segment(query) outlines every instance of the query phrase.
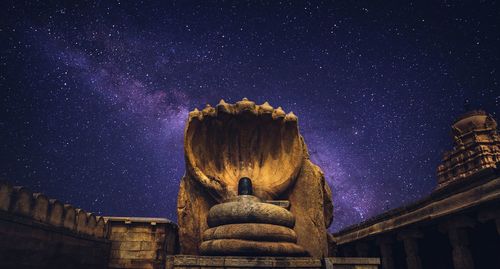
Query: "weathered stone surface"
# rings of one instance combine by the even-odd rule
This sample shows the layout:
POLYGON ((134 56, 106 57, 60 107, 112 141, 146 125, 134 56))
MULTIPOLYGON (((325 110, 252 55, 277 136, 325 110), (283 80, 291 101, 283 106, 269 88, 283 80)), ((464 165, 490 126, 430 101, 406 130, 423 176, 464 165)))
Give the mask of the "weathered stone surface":
POLYGON ((280 242, 289 242, 296 243, 297 239, 296 233, 291 229, 286 227, 269 224, 251 223, 245 224, 230 224, 208 229, 203 234, 203 241, 219 239, 237 239, 261 241, 280 242))
POLYGON ((249 194, 253 193, 251 185, 251 180, 247 178, 240 179, 238 194, 247 193, 247 195, 239 195, 224 203, 216 205, 210 209, 208 217, 208 223, 211 228, 204 232, 204 240, 201 245, 200 250, 202 254, 209 255, 225 255, 246 256, 250 255, 269 256, 310 256, 302 247, 295 244, 296 240, 296 234, 292 229, 295 222, 295 218, 287 209, 273 204, 261 202, 259 198, 249 194))
POLYGON ((327 232, 325 227, 329 227, 331 223, 333 215, 333 206, 331 200, 331 191, 324 178, 323 172, 318 167, 308 160, 305 160, 300 173, 296 181, 293 189, 291 189, 288 198, 291 204, 290 210, 295 217, 296 221, 294 229, 297 235, 298 239, 297 243, 305 248, 312 256, 317 257, 328 256, 328 243, 327 232))
POLYGON ((250 177, 253 181, 255 195, 263 199, 273 199, 287 189, 299 172, 303 158, 303 144, 298 133, 297 119, 292 113, 286 116, 282 109, 274 110, 266 105, 262 108, 247 100, 243 100, 233 105, 222 102, 215 108, 208 106, 200 112, 191 112, 185 135, 185 148, 186 160, 191 172, 206 188, 215 191, 214 196, 220 202, 232 196, 236 196, 238 180, 242 177, 250 177))
POLYGON ((35 193, 37 194, 33 194, 35 201, 32 215, 34 219, 40 221, 44 222, 47 221, 49 204, 48 198, 44 195, 40 193, 35 193))
POLYGON ((50 199, 49 201, 50 205, 50 213, 49 222, 51 225, 58 226, 62 226, 63 224, 63 219, 64 207, 62 203, 54 199, 50 199))
POLYGON ((12 203, 14 207, 13 208, 13 212, 23 215, 28 216, 32 215, 31 214, 32 207, 33 201, 33 195, 31 191, 23 187, 19 186, 15 186, 14 189, 14 195, 15 201, 12 203))
POLYGON ((296 244, 287 242, 268 242, 232 239, 219 239, 215 240, 211 240, 202 242, 200 249, 201 254, 206 255, 251 256, 307 256, 308 254, 304 249, 296 244))
POLYGON ((322 259, 316 258, 286 257, 245 257, 223 256, 214 257, 200 256, 176 255, 176 256, 167 256, 166 269, 181 268, 233 268, 231 269, 240 268, 301 268, 349 269, 377 269, 381 261, 377 258, 340 258, 334 257, 322 259))
POLYGON ((76 212, 75 208, 72 206, 68 204, 65 204, 64 207, 64 217, 63 226, 68 229, 73 230, 75 230, 77 225, 76 212))
POLYGON ((177 229, 176 225, 166 219, 152 218, 106 217, 109 228, 109 238, 111 242, 111 248, 109 268, 139 268, 143 269, 150 268, 164 268, 165 259, 166 255, 176 254, 177 248, 177 229))
POLYGON ((209 210, 216 202, 207 192, 207 190, 202 189, 202 186, 188 175, 186 175, 181 181, 178 198, 177 207, 179 230, 180 253, 195 255, 200 254, 199 249, 203 232, 208 229, 207 218, 209 210))
POLYGON ((195 110, 190 113, 185 132, 186 173, 181 182, 178 201, 178 217, 181 254, 198 254, 203 232, 207 229, 207 211, 214 205, 225 201, 236 196, 238 180, 242 177, 252 178, 255 196, 263 200, 290 200, 290 211, 296 216, 296 224, 294 229, 298 237, 298 244, 304 247, 313 256, 318 257, 327 256, 326 227, 330 224, 332 217, 331 193, 319 168, 310 162, 306 147, 297 127, 297 117, 290 112, 287 116, 281 108, 274 109, 267 103, 259 105, 247 100, 243 100, 233 105, 222 102, 215 108, 208 106, 201 111, 195 110))
POLYGON ((77 224, 76 228, 77 232, 82 233, 87 233, 87 218, 88 218, 87 214, 84 210, 80 209, 76 209, 76 220, 77 224))
POLYGON ((281 207, 275 205, 253 200, 253 199, 246 196, 239 196, 238 200, 220 204, 213 206, 209 211, 207 221, 209 227, 215 227, 221 225, 239 223, 262 223, 273 224, 293 228, 295 223, 294 216, 287 210, 281 207))
POLYGON ((12 196, 13 188, 11 184, 5 181, 1 180, 0 181, 0 210, 8 211, 10 207, 12 196))

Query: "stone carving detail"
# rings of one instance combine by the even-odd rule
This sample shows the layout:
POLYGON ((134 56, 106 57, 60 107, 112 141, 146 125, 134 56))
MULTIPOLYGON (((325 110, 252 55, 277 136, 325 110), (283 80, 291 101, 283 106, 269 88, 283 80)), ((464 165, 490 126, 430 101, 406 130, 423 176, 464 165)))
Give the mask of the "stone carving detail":
POLYGON ((201 254, 207 255, 250 256, 305 256, 309 254, 301 247, 296 244, 297 238, 295 233, 292 229, 295 224, 295 217, 286 209, 276 205, 262 202, 260 199, 250 194, 253 193, 250 179, 246 178, 241 178, 238 187, 238 196, 231 199, 227 202, 215 205, 210 209, 207 221, 210 228, 205 231, 203 235, 203 241, 200 248, 201 254))
POLYGON ((295 225, 293 229, 297 237, 297 244, 314 257, 327 256, 327 237, 326 228, 331 224, 333 207, 331 200, 331 192, 320 169, 310 161, 305 143, 298 129, 296 116, 291 112, 287 114, 280 108, 275 109, 267 103, 257 105, 251 101, 244 99, 234 104, 228 104, 222 100, 216 107, 207 106, 201 111, 196 109, 190 112, 184 138, 186 169, 186 173, 181 181, 178 200, 178 216, 181 253, 199 255, 204 232, 209 228, 207 218, 209 211, 213 206, 236 198, 238 181, 242 177, 252 178, 253 194, 261 200, 288 200, 290 204, 290 211, 295 217, 295 225))
POLYGON ((493 118, 485 112, 480 111, 472 111, 460 117, 452 126, 452 133, 454 141, 454 146, 452 150, 444 153, 443 163, 437 167, 438 189, 465 178, 489 168, 496 168, 500 160, 500 137, 497 131, 497 124, 493 118))

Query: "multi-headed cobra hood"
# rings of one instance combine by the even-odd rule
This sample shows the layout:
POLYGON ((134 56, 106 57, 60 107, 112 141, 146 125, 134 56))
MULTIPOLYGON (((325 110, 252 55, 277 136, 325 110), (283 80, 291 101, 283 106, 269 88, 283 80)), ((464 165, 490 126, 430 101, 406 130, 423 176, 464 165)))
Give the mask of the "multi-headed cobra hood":
POLYGON ((291 112, 287 114, 280 107, 275 109, 266 102, 260 106, 245 98, 235 104, 229 104, 222 100, 215 108, 208 105, 201 111, 196 109, 189 113, 188 123, 185 130, 185 153, 187 170, 201 183, 210 190, 211 195, 218 201, 222 201, 237 195, 238 180, 243 177, 251 177, 254 187, 254 192, 257 197, 264 199, 278 198, 294 181, 307 155, 307 151, 298 130, 297 117, 291 112))

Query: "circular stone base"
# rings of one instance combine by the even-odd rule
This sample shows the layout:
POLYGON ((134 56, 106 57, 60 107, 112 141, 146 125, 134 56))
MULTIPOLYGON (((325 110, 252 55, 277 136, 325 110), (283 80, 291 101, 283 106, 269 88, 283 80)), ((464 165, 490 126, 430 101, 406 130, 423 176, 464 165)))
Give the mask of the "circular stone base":
POLYGON ((309 256, 309 254, 300 246, 296 244, 288 242, 262 242, 234 239, 220 239, 216 240, 212 240, 201 242, 200 249, 202 255, 219 256, 291 256, 309 256))
POLYGON ((283 226, 279 226, 271 224, 249 223, 243 224, 228 224, 208 229, 203 234, 203 241, 222 239, 239 239, 255 241, 280 242, 287 242, 296 243, 297 239, 296 233, 291 229, 283 226))
POLYGON ((210 210, 207 218, 208 226, 211 227, 215 227, 227 224, 246 223, 260 223, 273 224, 293 228, 295 223, 295 219, 291 212, 281 207, 272 204, 257 202, 249 198, 244 197, 237 201, 224 203, 213 206, 210 210))

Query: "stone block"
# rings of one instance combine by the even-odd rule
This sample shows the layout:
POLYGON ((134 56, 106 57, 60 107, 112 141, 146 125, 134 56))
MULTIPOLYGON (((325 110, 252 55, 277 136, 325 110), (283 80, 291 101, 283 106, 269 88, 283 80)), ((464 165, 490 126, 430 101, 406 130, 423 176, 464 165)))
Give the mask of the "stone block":
POLYGON ((27 216, 31 216, 31 212, 33 201, 32 192, 27 189, 23 187, 17 186, 13 189, 14 191, 13 212, 23 215, 27 216))
POLYGON ((62 203, 54 199, 50 199, 49 202, 49 219, 48 221, 51 225, 59 227, 59 226, 63 225, 63 221, 64 207, 62 203))
POLYGON ((89 235, 93 235, 95 234, 95 230, 97 225, 97 221, 96 216, 92 213, 87 213, 87 223, 85 233, 89 235))
POLYGON ((112 249, 115 250, 120 250, 137 251, 141 250, 141 243, 144 243, 140 241, 123 241, 121 242, 112 242, 112 249))
POLYGON ((68 229, 71 230, 75 230, 76 228, 76 212, 73 206, 69 205, 70 204, 65 204, 64 207, 64 215, 63 226, 68 229))
POLYGON ((32 214, 34 219, 38 221, 45 222, 46 222, 48 218, 49 202, 48 198, 44 195, 40 193, 35 193, 34 195, 33 193, 34 201, 34 205, 32 214))
POLYGON ((105 236, 106 230, 106 224, 104 218, 103 218, 99 216, 97 219, 97 222, 96 227, 94 231, 94 236, 101 238, 105 236))
POLYGON ((8 211, 11 203, 11 201, 13 189, 12 185, 5 181, 0 181, 0 210, 8 211))
POLYGON ((152 260, 156 258, 156 251, 141 251, 123 250, 119 249, 121 250, 111 250, 111 257, 115 259, 148 259, 152 260))
POLYGON ((78 233, 82 233, 87 234, 88 232, 87 221, 88 223, 88 218, 87 214, 84 210, 80 209, 76 209, 76 230, 78 233))
POLYGON ((148 233, 140 233, 127 232, 123 233, 111 233, 110 238, 111 240, 120 241, 155 241, 155 237, 154 234, 148 233))
POLYGON ((141 250, 152 251, 157 251, 155 250, 162 246, 160 245, 155 242, 142 241, 141 243, 140 241, 140 248, 141 250))

